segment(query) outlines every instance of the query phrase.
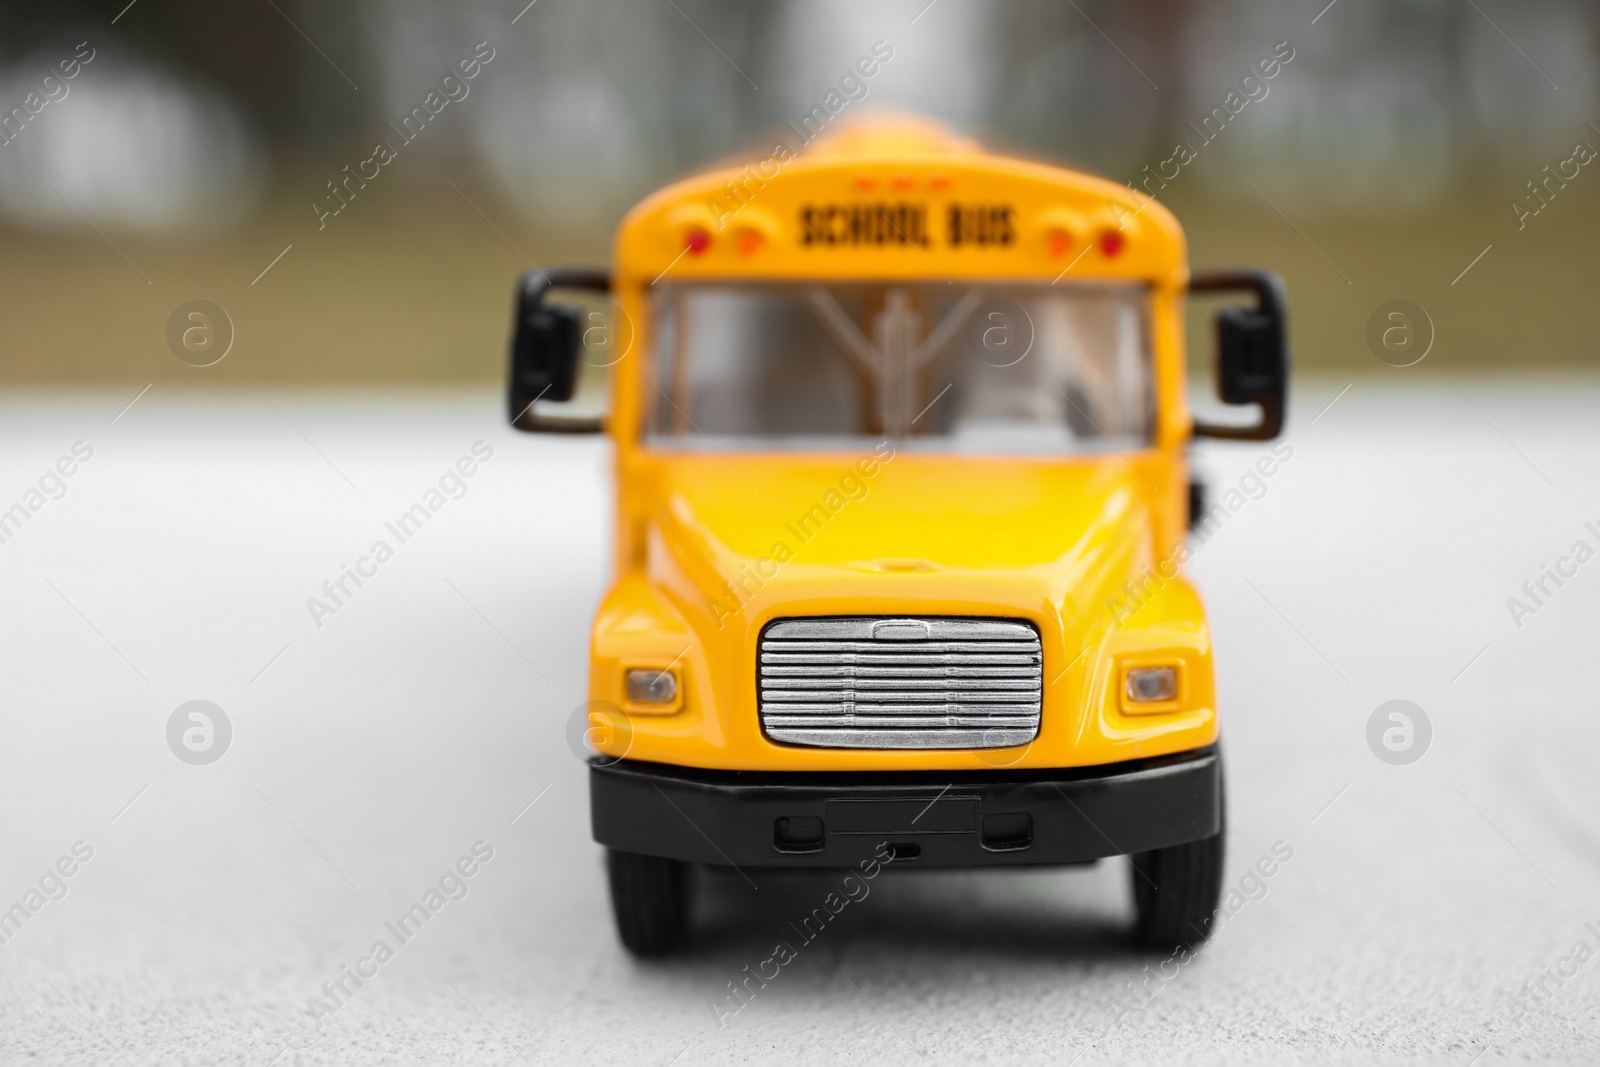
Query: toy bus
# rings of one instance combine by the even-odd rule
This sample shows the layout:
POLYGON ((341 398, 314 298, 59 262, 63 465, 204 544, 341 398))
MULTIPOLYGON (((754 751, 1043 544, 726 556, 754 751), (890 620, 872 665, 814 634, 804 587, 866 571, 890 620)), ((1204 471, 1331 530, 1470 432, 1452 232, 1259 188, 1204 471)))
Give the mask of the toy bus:
POLYGON ((810 141, 670 184, 634 207, 617 230, 611 270, 532 270, 517 285, 508 415, 529 432, 608 432, 614 445, 614 575, 592 622, 587 703, 592 834, 605 851, 619 939, 636 956, 668 955, 688 944, 698 865, 734 867, 757 884, 764 869, 1075 865, 1130 856, 1136 937, 1156 947, 1189 945, 1209 931, 1223 876, 1224 791, 1211 637, 1201 599, 1182 569, 1194 496, 1188 453, 1195 436, 1266 441, 1282 430, 1288 364, 1282 285, 1263 271, 1190 277, 1182 229, 1163 205, 1127 186, 1060 167, 997 154, 928 120, 878 113, 810 141), (1215 318, 1219 400, 1254 408, 1247 423, 1197 422, 1186 401, 1185 306, 1195 290, 1239 294, 1215 318), (573 413, 578 382, 603 362, 609 379, 601 413, 573 413))

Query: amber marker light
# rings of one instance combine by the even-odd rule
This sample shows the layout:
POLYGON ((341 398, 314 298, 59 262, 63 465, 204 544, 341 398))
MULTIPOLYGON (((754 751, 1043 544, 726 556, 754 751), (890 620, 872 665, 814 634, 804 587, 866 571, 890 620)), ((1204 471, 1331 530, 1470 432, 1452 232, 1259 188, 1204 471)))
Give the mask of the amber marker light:
POLYGON ((1060 259, 1085 250, 1086 244, 1092 244, 1099 227, 1093 224, 1079 212, 1063 206, 1057 206, 1042 213, 1037 220, 1037 232, 1049 257, 1060 259))

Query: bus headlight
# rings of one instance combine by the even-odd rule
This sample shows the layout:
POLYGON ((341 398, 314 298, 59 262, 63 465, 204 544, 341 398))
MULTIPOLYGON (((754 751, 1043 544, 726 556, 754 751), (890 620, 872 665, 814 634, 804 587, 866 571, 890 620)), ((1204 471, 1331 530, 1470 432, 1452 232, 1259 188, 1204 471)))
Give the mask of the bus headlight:
MULTIPOLYGON (((1178 694, 1178 672, 1175 666, 1133 667, 1127 671, 1124 693, 1125 703, 1133 705, 1167 704, 1176 701, 1178 694)), ((1132 706, 1131 711, 1146 710, 1132 706)))
POLYGON ((643 668, 632 668, 625 671, 625 697, 629 704, 656 711, 676 710, 679 699, 679 685, 675 674, 671 669, 643 668))

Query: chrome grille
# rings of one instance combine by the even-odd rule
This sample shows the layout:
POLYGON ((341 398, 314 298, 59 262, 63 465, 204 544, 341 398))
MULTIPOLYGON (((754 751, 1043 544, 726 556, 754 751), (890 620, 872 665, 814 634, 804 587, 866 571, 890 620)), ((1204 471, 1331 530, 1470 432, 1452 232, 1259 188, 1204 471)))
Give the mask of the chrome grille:
POLYGON ((995 748, 1027 743, 1039 732, 1042 686, 1041 639, 1032 624, 1013 620, 895 617, 782 619, 767 626, 760 639, 757 674, 760 718, 765 735, 776 741, 805 746, 892 749, 995 748))

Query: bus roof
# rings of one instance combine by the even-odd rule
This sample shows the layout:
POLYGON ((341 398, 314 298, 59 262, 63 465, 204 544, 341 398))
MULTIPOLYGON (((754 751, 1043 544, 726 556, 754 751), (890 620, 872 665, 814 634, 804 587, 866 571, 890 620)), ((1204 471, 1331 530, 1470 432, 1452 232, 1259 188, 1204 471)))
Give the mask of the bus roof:
POLYGON ((830 120, 819 110, 773 139, 770 147, 669 185, 641 202, 627 216, 617 234, 615 270, 623 284, 698 279, 840 279, 999 280, 1053 282, 1133 280, 1180 285, 1187 279, 1182 229, 1163 205, 1129 187, 1067 168, 988 152, 979 142, 919 116, 877 110, 830 120))

